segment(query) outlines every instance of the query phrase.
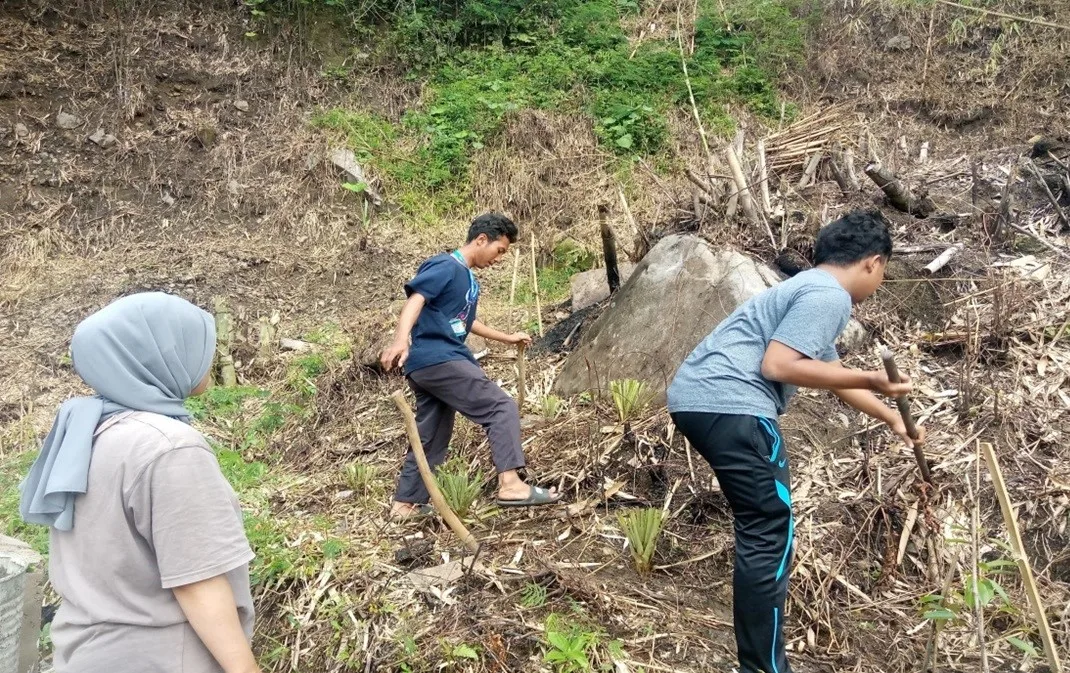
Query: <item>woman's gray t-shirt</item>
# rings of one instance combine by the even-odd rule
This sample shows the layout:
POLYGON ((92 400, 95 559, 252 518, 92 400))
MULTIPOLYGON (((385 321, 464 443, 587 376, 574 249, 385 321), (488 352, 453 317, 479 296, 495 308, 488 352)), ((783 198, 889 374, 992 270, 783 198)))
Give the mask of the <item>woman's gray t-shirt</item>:
POLYGON ((246 638, 252 638, 254 613, 247 565, 254 557, 244 532, 240 507, 234 493, 220 471, 216 457, 202 435, 181 421, 151 413, 127 412, 102 422, 95 436, 86 493, 76 498, 73 530, 51 530, 49 569, 51 582, 62 599, 51 628, 56 673, 218 673, 222 671, 189 624, 171 589, 224 574, 230 582, 246 638))
POLYGON ((667 392, 669 412, 698 412, 756 416, 775 418, 783 414, 797 387, 766 379, 761 372, 761 365, 769 342, 774 340, 784 344, 810 358, 831 362, 839 359, 834 343, 849 321, 852 304, 850 295, 830 273, 820 269, 809 269, 753 297, 741 305, 693 350, 678 370, 667 392))

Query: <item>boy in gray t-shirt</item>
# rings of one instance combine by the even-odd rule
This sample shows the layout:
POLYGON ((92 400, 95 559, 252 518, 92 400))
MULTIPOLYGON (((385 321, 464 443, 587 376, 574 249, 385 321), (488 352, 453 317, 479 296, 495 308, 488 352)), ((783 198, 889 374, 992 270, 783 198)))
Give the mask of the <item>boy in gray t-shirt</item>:
POLYGON ((884 217, 877 211, 856 211, 826 225, 816 237, 814 267, 746 301, 697 346, 681 366, 667 392, 668 407, 675 424, 713 468, 735 516, 734 618, 740 673, 790 673, 783 642, 782 629, 793 534, 788 457, 777 422, 798 386, 829 389, 851 406, 887 424, 911 447, 914 442, 908 436, 901 417, 871 392, 900 397, 912 389, 908 378, 902 383, 891 383, 883 370, 865 371, 842 367, 834 343, 849 320, 852 305, 869 297, 880 284, 893 247, 884 217))

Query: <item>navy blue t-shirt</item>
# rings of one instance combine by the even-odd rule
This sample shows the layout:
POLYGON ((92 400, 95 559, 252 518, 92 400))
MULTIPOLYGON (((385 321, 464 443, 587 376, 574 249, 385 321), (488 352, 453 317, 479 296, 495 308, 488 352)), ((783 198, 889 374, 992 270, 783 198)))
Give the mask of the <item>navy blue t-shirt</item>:
POLYGON ((419 268, 415 277, 405 285, 406 297, 418 293, 424 297, 425 304, 413 329, 409 356, 404 365, 405 374, 424 368, 449 361, 465 359, 477 362, 464 342, 475 320, 480 288, 475 276, 457 252, 440 254, 425 261, 419 268))

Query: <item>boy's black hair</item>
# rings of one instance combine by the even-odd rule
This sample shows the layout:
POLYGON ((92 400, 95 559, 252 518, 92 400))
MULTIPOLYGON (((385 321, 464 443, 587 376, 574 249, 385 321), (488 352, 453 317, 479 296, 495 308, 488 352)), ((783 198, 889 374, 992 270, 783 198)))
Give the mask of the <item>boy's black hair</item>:
POLYGON ((471 224, 468 234, 467 242, 473 242, 480 234, 485 234, 490 241, 495 241, 504 236, 512 243, 516 243, 518 236, 518 229, 516 224, 504 214, 491 212, 476 217, 471 224))
POLYGON ((879 210, 853 210, 819 230, 814 247, 814 265, 829 264, 839 266, 847 266, 873 255, 880 255, 887 260, 892 255, 892 242, 888 227, 888 222, 879 210))

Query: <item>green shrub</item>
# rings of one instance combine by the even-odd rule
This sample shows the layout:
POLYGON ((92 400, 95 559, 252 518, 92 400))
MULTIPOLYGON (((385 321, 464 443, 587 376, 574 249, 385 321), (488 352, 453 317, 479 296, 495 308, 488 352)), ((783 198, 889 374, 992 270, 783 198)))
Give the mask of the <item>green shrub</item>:
POLYGON ((591 52, 609 49, 627 44, 627 38, 621 28, 616 3, 611 0, 602 0, 594 2, 583 2, 567 11, 561 21, 560 34, 567 45, 581 47, 591 52))

